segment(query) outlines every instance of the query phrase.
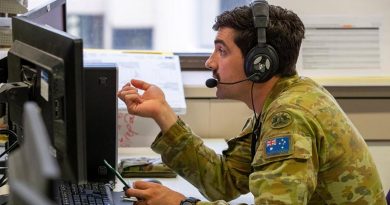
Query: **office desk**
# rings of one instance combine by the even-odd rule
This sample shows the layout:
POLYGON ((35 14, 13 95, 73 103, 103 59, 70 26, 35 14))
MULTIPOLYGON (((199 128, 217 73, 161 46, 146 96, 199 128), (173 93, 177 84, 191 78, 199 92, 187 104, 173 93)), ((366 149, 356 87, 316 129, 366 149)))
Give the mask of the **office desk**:
MULTIPOLYGON (((192 196, 198 198, 202 200, 206 200, 199 192, 196 188, 180 176, 175 177, 177 178, 155 178, 161 181, 163 185, 168 187, 171 189, 181 193, 187 196, 192 196)), ((118 148, 118 158, 119 160, 123 158, 132 157, 139 157, 143 156, 150 157, 158 157, 159 155, 152 151, 150 147, 132 147, 128 148, 118 148)), ((224 139, 204 139, 204 143, 211 148, 213 148, 217 153, 221 153, 227 146, 227 145, 224 139)), ((230 202, 230 204, 237 204, 242 203, 253 204, 254 202, 253 195, 249 193, 242 196, 230 202)), ((117 184, 116 190, 120 191, 122 189, 122 185, 118 182, 117 184)), ((132 181, 138 180, 141 178, 130 178, 127 180, 132 181)))

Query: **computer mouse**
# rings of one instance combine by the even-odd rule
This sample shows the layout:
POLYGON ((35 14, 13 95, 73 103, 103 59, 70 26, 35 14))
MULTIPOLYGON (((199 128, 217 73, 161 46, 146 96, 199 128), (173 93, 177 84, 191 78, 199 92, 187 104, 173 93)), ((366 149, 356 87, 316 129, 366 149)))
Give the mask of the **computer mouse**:
POLYGON ((143 181, 156 183, 162 185, 162 182, 156 179, 151 178, 149 179, 143 179, 143 181))

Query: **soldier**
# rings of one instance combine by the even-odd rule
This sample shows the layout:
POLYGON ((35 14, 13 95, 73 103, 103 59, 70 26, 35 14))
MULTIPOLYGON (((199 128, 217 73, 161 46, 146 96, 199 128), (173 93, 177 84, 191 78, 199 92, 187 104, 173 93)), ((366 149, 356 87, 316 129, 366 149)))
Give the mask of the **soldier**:
POLYGON ((161 128, 161 132, 152 144, 152 149, 161 155, 164 162, 196 187, 210 202, 189 198, 162 185, 145 182, 134 182, 134 188, 126 191, 127 196, 134 196, 141 200, 136 204, 164 204, 168 205, 191 204, 229 204, 226 202, 249 192, 254 194, 254 204, 385 204, 384 194, 378 173, 365 141, 332 96, 322 87, 310 79, 298 76, 296 70, 296 64, 305 28, 299 17, 291 11, 256 0, 251 6, 243 6, 223 13, 217 17, 213 29, 217 31, 214 50, 204 65, 212 70, 215 80, 208 81, 208 87, 217 86, 216 96, 221 99, 232 99, 244 102, 255 113, 246 123, 240 135, 228 141, 228 148, 220 156, 202 144, 202 140, 176 115, 166 101, 163 92, 157 86, 138 80, 132 80, 118 92, 118 97, 126 103, 129 113, 154 119, 161 128), (145 91, 142 95, 138 94, 138 89, 145 91))

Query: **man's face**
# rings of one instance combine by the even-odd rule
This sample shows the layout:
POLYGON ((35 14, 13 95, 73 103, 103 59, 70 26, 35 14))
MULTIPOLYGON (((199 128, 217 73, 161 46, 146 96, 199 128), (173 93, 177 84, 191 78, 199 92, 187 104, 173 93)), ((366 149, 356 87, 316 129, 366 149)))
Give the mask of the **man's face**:
MULTIPOLYGON (((244 57, 241 51, 238 46, 234 43, 235 31, 233 28, 223 27, 218 30, 216 37, 214 41, 214 51, 208 59, 205 64, 206 67, 213 71, 213 77, 217 79, 221 82, 235 82, 241 80, 246 79, 244 71, 244 57)), ((244 82, 231 85, 218 84, 216 96, 222 99, 234 99, 238 100, 243 99, 243 95, 248 93, 243 91, 243 89, 249 90, 248 85, 250 86, 249 81, 244 82)))

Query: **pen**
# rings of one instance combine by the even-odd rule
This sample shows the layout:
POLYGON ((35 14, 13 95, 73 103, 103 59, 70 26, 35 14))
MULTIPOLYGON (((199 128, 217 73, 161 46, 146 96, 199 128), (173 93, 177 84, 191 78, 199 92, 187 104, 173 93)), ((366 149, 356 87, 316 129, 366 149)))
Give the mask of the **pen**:
POLYGON ((105 165, 115 174, 122 183, 124 186, 123 190, 125 191, 130 188, 131 188, 126 182, 120 174, 105 160, 104 161, 105 165))

